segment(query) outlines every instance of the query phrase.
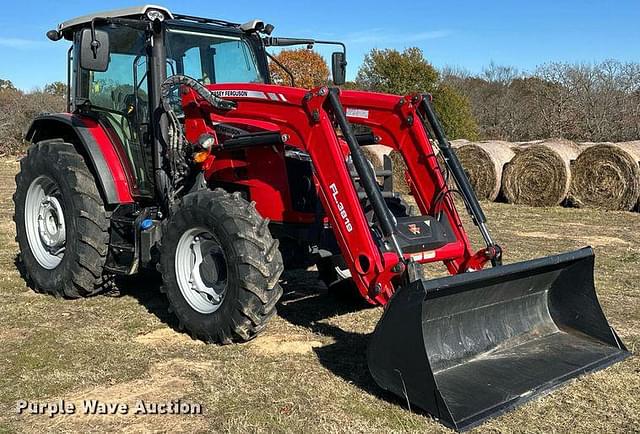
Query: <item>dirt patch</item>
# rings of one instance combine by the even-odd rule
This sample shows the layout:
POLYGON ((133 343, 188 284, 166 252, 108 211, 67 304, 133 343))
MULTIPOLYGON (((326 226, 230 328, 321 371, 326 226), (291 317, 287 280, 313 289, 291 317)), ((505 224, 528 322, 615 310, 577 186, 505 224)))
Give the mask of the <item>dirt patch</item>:
POLYGON ((609 246, 616 246, 627 245, 631 244, 627 241, 617 237, 601 236, 582 236, 574 238, 592 246, 604 247, 609 246))
POLYGON ((280 336, 259 336, 250 344, 250 348, 256 352, 268 355, 297 354, 308 354, 313 352, 313 348, 317 348, 323 346, 324 344, 317 340, 305 340, 300 337, 280 336))
POLYGON ((86 389, 70 395, 69 399, 75 401, 79 401, 87 399, 98 399, 106 401, 129 402, 140 399, 170 399, 171 396, 180 394, 187 391, 193 384, 189 378, 185 378, 179 371, 189 366, 186 361, 179 359, 153 365, 149 371, 150 379, 139 379, 132 381, 106 386, 99 386, 94 388, 86 389))
MULTIPOLYGON (((184 432, 204 431, 206 427, 206 417, 202 414, 176 414, 176 409, 191 404, 199 404, 184 398, 194 389, 193 375, 199 371, 213 369, 214 363, 193 362, 183 359, 174 359, 152 365, 148 373, 149 377, 125 382, 88 388, 70 394, 64 397, 64 401, 75 405, 75 414, 53 416, 25 414, 17 417, 30 420, 30 428, 26 432, 42 432, 45 428, 49 431, 90 431, 103 432, 116 430, 126 432, 147 432, 154 431, 161 427, 163 431, 184 432), (111 414, 103 414, 98 410, 98 415, 88 408, 99 409, 104 408, 94 402, 110 406, 111 414), (166 405, 166 414, 156 414, 153 405, 166 405), (121 410, 123 405, 127 405, 127 410, 121 410)), ((59 399, 52 399, 45 402, 58 402, 59 399)))
POLYGON ((6 329, 0 330, 0 341, 6 342, 21 340, 27 337, 30 333, 29 329, 19 328, 8 328, 6 329))
POLYGON ((190 336, 185 333, 180 333, 170 328, 166 327, 165 328, 157 329, 148 333, 137 336, 134 340, 139 343, 154 346, 170 344, 169 345, 181 344, 196 345, 204 345, 204 342, 192 339, 190 336))
POLYGON ((518 237, 529 238, 536 238, 552 240, 556 240, 560 239, 565 240, 573 240, 596 247, 622 246, 631 244, 627 241, 617 237, 601 236, 596 235, 582 236, 561 235, 557 233, 551 232, 547 233, 543 232, 529 232, 513 231, 512 233, 518 237))
POLYGON ((528 232, 514 231, 513 234, 519 237, 530 238, 539 238, 553 240, 559 239, 557 234, 541 232, 528 232))
POLYGON ((580 228, 588 227, 592 227, 594 226, 578 222, 569 222, 565 223, 566 226, 577 227, 582 227, 580 228))

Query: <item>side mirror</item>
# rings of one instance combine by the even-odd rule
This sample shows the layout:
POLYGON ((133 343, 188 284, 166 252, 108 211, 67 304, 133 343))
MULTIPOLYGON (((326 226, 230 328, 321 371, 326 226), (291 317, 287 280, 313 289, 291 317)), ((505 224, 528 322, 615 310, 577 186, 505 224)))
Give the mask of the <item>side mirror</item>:
POLYGON ((332 55, 332 70, 333 84, 338 86, 344 84, 346 79, 346 67, 347 63, 343 52, 333 52, 332 55))
POLYGON ((107 71, 110 58, 109 35, 106 31, 97 29, 93 31, 88 28, 81 31, 79 58, 81 68, 91 71, 102 72, 107 71))

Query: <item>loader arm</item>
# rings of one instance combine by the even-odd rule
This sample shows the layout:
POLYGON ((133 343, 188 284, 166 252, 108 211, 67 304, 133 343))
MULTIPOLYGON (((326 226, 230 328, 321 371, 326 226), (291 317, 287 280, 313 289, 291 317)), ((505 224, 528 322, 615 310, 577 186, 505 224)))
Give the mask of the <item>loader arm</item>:
POLYGON ((407 181, 422 215, 434 215, 441 211, 445 214, 454 232, 456 241, 436 250, 426 258, 415 258, 419 263, 443 261, 452 275, 463 272, 469 268, 478 269, 484 265, 484 261, 477 262, 478 257, 473 251, 459 215, 455 207, 454 201, 437 158, 436 152, 421 118, 420 108, 424 97, 418 94, 401 97, 393 95, 356 91, 342 91, 341 98, 348 119, 351 123, 363 125, 371 129, 377 143, 384 145, 400 153, 407 167, 407 181))

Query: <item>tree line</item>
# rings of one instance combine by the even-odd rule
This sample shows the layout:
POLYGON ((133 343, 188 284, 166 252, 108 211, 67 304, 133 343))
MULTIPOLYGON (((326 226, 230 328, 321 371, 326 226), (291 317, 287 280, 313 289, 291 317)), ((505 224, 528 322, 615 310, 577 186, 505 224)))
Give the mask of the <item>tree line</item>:
MULTIPOLYGON (((400 51, 393 49, 373 49, 366 55, 354 81, 344 84, 344 89, 356 89, 404 95, 415 92, 428 92, 434 94, 434 105, 450 138, 491 139, 522 141, 554 137, 561 137, 578 141, 611 141, 616 142, 640 139, 640 64, 613 60, 590 64, 551 63, 540 66, 532 72, 524 72, 513 67, 490 64, 481 72, 476 74, 457 68, 446 67, 439 70, 432 66, 419 48, 414 47, 400 51)), ((0 154, 18 153, 24 150, 23 136, 32 119, 40 113, 65 111, 66 85, 56 82, 30 92, 20 91, 9 80, 0 80, 0 154)), ((326 61, 315 51, 304 49, 284 50, 274 55, 277 62, 289 69, 297 86, 308 88, 330 83, 330 73, 326 61)), ((271 62, 272 81, 277 84, 291 85, 291 76, 276 63, 271 62)))
POLYGON ((523 73, 515 68, 490 64, 482 73, 474 75, 458 70, 447 68, 442 71, 442 80, 454 88, 468 100, 481 137, 489 139, 500 139, 512 141, 522 141, 553 137, 561 137, 577 141, 607 141, 620 142, 640 139, 640 64, 608 60, 599 63, 587 64, 551 63, 540 66, 531 73, 523 73))
POLYGON ((45 112, 63 112, 66 107, 66 84, 59 82, 55 82, 30 92, 25 92, 18 89, 8 80, 0 80, 0 155, 15 154, 25 151, 24 136, 32 120, 39 114, 45 112))

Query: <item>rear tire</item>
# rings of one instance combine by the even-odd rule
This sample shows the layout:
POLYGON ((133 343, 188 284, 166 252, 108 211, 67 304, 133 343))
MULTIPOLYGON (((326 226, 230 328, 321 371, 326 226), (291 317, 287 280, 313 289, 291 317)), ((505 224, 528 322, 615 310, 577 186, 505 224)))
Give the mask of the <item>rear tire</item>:
POLYGON ((220 189, 214 191, 204 190, 186 195, 177 205, 164 227, 159 268, 163 277, 162 291, 166 294, 172 311, 178 319, 181 327, 187 330, 191 336, 209 342, 226 344, 236 341, 248 341, 264 329, 268 321, 276 312, 276 304, 283 293, 278 281, 283 269, 282 260, 277 241, 272 238, 268 228, 268 221, 260 216, 253 205, 249 203, 238 194, 230 194, 220 189))
POLYGON ((15 208, 16 239, 20 249, 20 270, 28 284, 36 291, 69 298, 77 298, 93 295, 110 286, 112 278, 103 272, 109 241, 109 221, 94 178, 83 158, 72 145, 57 139, 38 142, 30 146, 26 155, 20 162, 20 171, 16 176, 16 191, 13 197, 15 208))

